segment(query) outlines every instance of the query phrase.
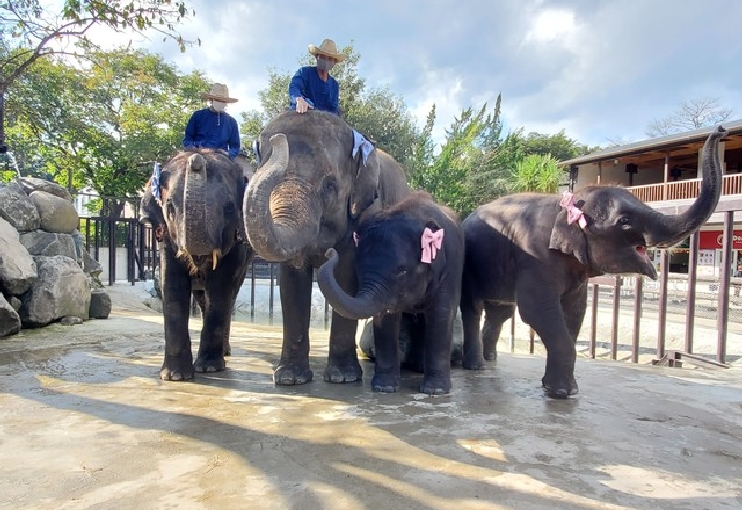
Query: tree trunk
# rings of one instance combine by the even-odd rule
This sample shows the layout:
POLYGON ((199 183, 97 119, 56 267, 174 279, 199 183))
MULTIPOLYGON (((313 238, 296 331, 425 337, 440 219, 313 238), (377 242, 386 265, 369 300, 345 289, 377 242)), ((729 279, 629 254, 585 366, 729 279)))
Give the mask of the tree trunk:
POLYGON ((5 143, 5 127, 4 123, 5 103, 4 101, 5 97, 5 88, 1 86, 0 91, 0 154, 5 154, 7 151, 7 147, 5 143))

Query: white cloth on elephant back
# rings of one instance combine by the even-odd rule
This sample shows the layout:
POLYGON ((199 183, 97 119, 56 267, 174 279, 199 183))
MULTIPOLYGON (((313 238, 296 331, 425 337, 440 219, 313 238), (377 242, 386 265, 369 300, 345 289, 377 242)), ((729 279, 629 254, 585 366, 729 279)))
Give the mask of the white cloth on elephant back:
POLYGON ((352 157, 355 158, 359 150, 361 151, 362 161, 364 165, 366 165, 368 157, 375 148, 373 144, 366 138, 362 134, 355 130, 353 130, 353 135, 354 143, 352 151, 352 157))

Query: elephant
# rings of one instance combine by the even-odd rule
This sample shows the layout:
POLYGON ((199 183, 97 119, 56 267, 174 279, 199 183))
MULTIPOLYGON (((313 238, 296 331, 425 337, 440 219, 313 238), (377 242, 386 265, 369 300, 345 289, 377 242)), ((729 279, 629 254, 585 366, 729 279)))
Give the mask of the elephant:
POLYGON ((521 317, 540 337, 548 353, 542 384, 549 398, 564 399, 579 392, 574 375, 577 338, 586 312, 588 278, 608 274, 640 274, 656 280, 657 272, 646 251, 648 247, 667 248, 680 242, 703 225, 715 209, 719 199, 722 178, 717 146, 726 131, 720 126, 706 139, 702 153, 703 178, 699 195, 687 211, 676 215, 664 215, 641 201, 623 187, 612 185, 590 185, 571 193, 566 191, 562 196, 537 193, 512 194, 480 206, 461 222, 465 237, 465 257, 460 308, 464 334, 462 366, 466 369, 483 369, 486 358, 493 360, 502 323, 512 316, 516 303, 521 317), (485 327, 480 338, 481 311, 485 312, 485 327))
POLYGON ((185 149, 176 154, 164 164, 161 173, 155 172, 140 205, 140 221, 151 224, 158 242, 164 322, 165 346, 164 360, 159 374, 161 379, 177 381, 193 379, 196 372, 217 372, 225 369, 224 356, 230 354, 229 338, 232 310, 254 252, 245 239, 241 205, 245 188, 245 178, 242 168, 221 151, 210 149, 185 149), (194 364, 188 328, 191 294, 195 297, 201 309, 203 321, 197 358, 194 364))
POLYGON ((424 320, 421 334, 424 376, 420 391, 433 396, 450 392, 450 373, 454 323, 460 300, 464 255, 464 235, 457 215, 446 207, 436 204, 427 192, 415 192, 397 204, 367 216, 360 223, 353 237, 357 242, 355 265, 360 286, 354 296, 346 293, 335 278, 339 257, 335 249, 328 250, 329 260, 322 265, 317 274, 318 285, 330 304, 340 315, 354 320, 373 317, 373 325, 376 357, 375 370, 371 383, 376 392, 395 392, 399 389, 400 367, 398 340, 402 313, 416 314, 424 320))
MULTIPOLYGON (((286 110, 274 116, 260 134, 258 142, 260 162, 247 188, 243 207, 247 237, 256 254, 268 261, 279 263, 279 285, 283 319, 283 339, 281 356, 273 376, 276 385, 297 385, 309 382, 314 377, 309 362, 309 326, 313 270, 324 262, 326 249, 334 248, 342 257, 335 270, 338 281, 347 292, 354 293, 358 284, 353 265, 354 251, 352 236, 355 226, 363 216, 396 203, 410 192, 403 169, 390 155, 366 141, 369 152, 355 149, 358 135, 344 120, 329 112, 311 110, 302 114, 286 110)), ((363 375, 354 344, 357 321, 332 312, 328 360, 323 374, 326 381, 336 383, 359 381, 363 375)))

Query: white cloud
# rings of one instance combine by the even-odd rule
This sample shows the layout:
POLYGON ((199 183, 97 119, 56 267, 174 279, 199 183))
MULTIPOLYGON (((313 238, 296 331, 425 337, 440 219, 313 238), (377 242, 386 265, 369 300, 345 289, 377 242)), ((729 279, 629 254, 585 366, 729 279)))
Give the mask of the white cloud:
POLYGON ((555 9, 547 9, 542 11, 535 17, 532 28, 526 34, 525 41, 533 41, 541 43, 546 43, 554 41, 558 41, 568 36, 574 30, 575 26, 574 15, 571 11, 555 9))
MULTIPOLYGON (((670 114, 681 101, 702 95, 716 97, 742 117, 741 67, 742 39, 736 36, 738 19, 742 19, 742 3, 726 3, 721 11, 713 1, 686 0, 680 10, 674 0, 571 0, 568 4, 558 0, 472 0, 466 3, 381 0, 360 7, 336 0, 321 0, 306 9, 282 0, 220 0, 218 10, 205 0, 187 0, 197 15, 182 26, 186 38, 200 37, 203 45, 181 54, 174 43, 154 39, 145 46, 162 54, 184 71, 200 69, 212 80, 225 82, 239 102, 231 106, 232 114, 258 107, 257 93, 268 85, 268 66, 291 73, 311 42, 317 44, 329 36, 342 46, 352 41, 355 51, 362 55, 358 71, 370 87, 386 86, 404 99, 421 126, 433 102, 436 106, 435 140, 441 142, 446 129, 463 108, 481 106, 485 100, 492 107, 495 96, 502 91, 503 119, 508 126, 524 127, 526 131, 555 132, 563 128, 572 137, 590 145, 605 144, 608 138, 639 139, 650 120, 670 114)), ((100 31, 109 43, 126 44, 130 38, 100 31)))

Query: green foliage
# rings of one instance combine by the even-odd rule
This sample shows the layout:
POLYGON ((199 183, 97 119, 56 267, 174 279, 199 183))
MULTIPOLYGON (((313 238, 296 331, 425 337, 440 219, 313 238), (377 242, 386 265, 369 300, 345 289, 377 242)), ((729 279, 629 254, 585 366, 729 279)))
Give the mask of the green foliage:
POLYGON ((564 128, 557 133, 552 135, 530 132, 523 140, 525 154, 545 155, 549 154, 558 161, 563 161, 575 158, 589 153, 591 149, 584 145, 566 136, 564 128))
POLYGON ((103 196, 121 197, 137 193, 148 179, 155 161, 163 161, 182 145, 184 127, 191 112, 203 105, 197 93, 208 88, 208 83, 200 71, 182 75, 158 55, 130 49, 119 49, 109 52, 95 52, 90 55, 91 66, 77 68, 48 59, 37 62, 19 81, 8 101, 8 110, 14 112, 7 131, 23 175, 33 174, 35 169, 49 173, 57 183, 77 189, 90 185, 103 196))
POLYGON ((544 155, 536 154, 529 154, 516 163, 512 176, 512 180, 510 184, 510 189, 514 192, 527 191, 547 193, 556 193, 559 186, 565 178, 565 173, 562 168, 558 166, 559 160, 553 157, 549 154, 544 155))

